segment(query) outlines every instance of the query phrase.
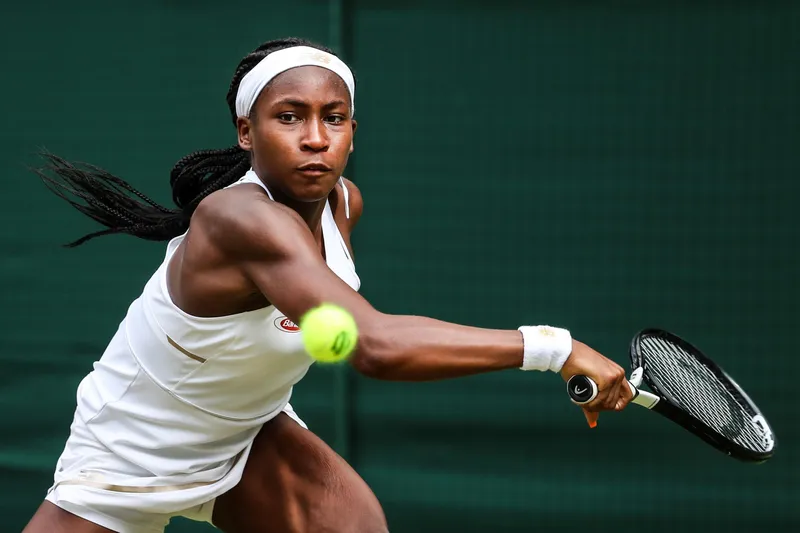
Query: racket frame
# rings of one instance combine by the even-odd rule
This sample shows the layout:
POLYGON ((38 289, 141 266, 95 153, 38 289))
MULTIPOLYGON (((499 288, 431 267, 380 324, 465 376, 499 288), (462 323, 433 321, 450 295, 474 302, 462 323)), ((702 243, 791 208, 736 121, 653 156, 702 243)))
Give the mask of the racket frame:
POLYGON ((642 376, 644 381, 660 400, 649 408, 680 425, 718 450, 732 457, 745 462, 763 462, 772 457, 777 446, 777 441, 772 430, 756 405, 738 384, 720 367, 689 342, 665 330, 654 328, 641 329, 633 338, 629 348, 631 364, 634 369, 643 368, 642 376), (759 419, 762 429, 766 429, 769 433, 768 437, 773 444, 769 451, 760 452, 746 448, 720 435, 706 424, 683 409, 678 402, 668 393, 660 382, 648 372, 646 357, 642 356, 641 347, 642 339, 647 336, 659 337, 682 348, 715 375, 730 394, 741 404, 754 413, 751 418, 754 422, 759 419))

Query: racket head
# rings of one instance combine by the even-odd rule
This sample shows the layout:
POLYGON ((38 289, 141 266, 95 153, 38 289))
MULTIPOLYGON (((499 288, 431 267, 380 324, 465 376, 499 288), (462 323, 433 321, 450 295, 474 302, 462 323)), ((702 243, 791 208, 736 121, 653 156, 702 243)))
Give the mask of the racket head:
POLYGON ((777 443, 773 431, 756 405, 744 391, 723 369, 690 343, 674 334, 660 329, 651 328, 640 331, 631 341, 630 356, 633 368, 643 368, 643 380, 653 392, 662 398, 653 409, 686 429, 729 456, 748 462, 763 462, 773 456, 777 443))

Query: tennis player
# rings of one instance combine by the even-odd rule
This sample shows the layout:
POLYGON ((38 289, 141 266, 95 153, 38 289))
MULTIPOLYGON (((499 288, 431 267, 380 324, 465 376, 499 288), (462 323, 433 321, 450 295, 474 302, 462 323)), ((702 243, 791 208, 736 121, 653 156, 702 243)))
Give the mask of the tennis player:
POLYGON ((176 210, 162 207, 121 180, 94 166, 77 166, 50 154, 39 173, 52 190, 106 228, 72 243, 77 245, 101 234, 122 233, 168 243, 164 259, 131 306, 102 356, 78 387, 77 404, 69 438, 55 468, 54 483, 24 532, 33 533, 161 532, 174 515, 212 523, 225 533, 382 533, 388 530, 382 509, 370 488, 343 459, 308 429, 289 404, 292 387, 303 378, 313 361, 304 352, 296 324, 306 311, 326 301, 341 305, 353 313, 360 331, 359 345, 351 360, 356 371, 375 379, 412 381, 437 380, 506 369, 560 372, 564 379, 581 372, 597 381, 601 394, 584 409, 591 425, 601 410, 622 410, 631 398, 622 368, 572 337, 568 330, 544 325, 523 326, 509 330, 490 330, 451 324, 424 317, 387 315, 376 310, 357 292, 361 283, 354 267, 350 236, 362 212, 362 197, 353 183, 341 177, 354 146, 355 80, 350 68, 330 51, 298 38, 267 42, 240 61, 226 97, 239 140, 231 149, 199 151, 180 159, 170 174, 176 210))

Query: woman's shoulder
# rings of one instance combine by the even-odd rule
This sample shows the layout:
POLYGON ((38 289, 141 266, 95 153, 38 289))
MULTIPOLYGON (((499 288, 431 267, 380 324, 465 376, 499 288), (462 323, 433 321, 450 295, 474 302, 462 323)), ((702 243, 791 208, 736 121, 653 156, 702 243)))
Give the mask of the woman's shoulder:
POLYGON ((272 201, 262 194, 252 194, 251 189, 259 186, 244 184, 239 186, 214 192, 202 200, 192 215, 190 231, 201 233, 208 242, 228 251, 245 250, 274 250, 286 247, 292 248, 298 235, 303 233, 307 228, 301 217, 293 210, 281 204, 272 201))

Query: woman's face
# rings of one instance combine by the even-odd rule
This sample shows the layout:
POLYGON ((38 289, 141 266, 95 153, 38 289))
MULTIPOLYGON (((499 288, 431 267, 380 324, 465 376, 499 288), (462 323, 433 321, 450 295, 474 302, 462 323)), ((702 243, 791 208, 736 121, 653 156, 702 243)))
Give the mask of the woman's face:
POLYGON ((350 94, 343 80, 333 72, 317 66, 305 66, 291 69, 275 77, 263 90, 255 102, 250 118, 239 118, 237 122, 240 147, 251 152, 253 168, 267 184, 278 188, 287 196, 297 201, 312 202, 326 198, 345 169, 349 155, 353 150, 353 140, 356 124, 352 117, 350 94))

